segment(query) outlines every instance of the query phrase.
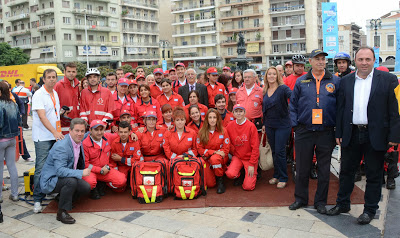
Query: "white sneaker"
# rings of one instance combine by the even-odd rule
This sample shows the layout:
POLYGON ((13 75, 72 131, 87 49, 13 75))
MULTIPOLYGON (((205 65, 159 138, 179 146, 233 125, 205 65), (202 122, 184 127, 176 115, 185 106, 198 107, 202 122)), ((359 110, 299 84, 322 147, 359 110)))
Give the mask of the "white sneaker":
POLYGON ((31 158, 26 159, 25 162, 34 162, 35 160, 34 159, 30 157, 31 158))
POLYGON ((40 202, 35 202, 34 205, 33 212, 37 214, 37 213, 41 213, 43 208, 42 207, 40 202))

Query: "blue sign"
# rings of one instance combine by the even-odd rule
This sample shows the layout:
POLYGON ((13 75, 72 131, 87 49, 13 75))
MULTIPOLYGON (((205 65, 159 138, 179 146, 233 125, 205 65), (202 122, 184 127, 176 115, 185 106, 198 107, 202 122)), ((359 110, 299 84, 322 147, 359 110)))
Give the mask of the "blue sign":
POLYGON ((379 67, 379 52, 380 48, 378 47, 374 47, 373 50, 374 48, 375 59, 374 68, 379 67))
POLYGON ((335 55, 339 52, 338 35, 337 11, 337 3, 335 2, 322 2, 322 16, 323 44, 323 51, 325 51, 329 55, 325 58, 334 58, 335 55))
POLYGON ((167 61, 166 60, 162 60, 162 67, 163 71, 166 71, 167 69, 167 61))
POLYGON ((400 27, 399 20, 396 20, 396 50, 395 67, 395 72, 399 72, 400 70, 400 27))

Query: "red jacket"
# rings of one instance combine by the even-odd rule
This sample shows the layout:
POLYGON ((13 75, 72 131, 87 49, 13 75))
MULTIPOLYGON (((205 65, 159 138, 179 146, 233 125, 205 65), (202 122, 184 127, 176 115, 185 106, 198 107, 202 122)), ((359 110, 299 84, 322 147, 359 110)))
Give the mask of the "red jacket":
POLYGON ((143 133, 137 132, 138 139, 142 153, 145 156, 151 156, 164 155, 163 145, 164 135, 167 129, 163 128, 157 127, 156 128, 153 133, 148 132, 146 128, 144 129, 143 133))
POLYGON ((134 114, 135 113, 131 110, 133 109, 134 111, 134 107, 131 106, 134 104, 134 103, 130 97, 126 96, 124 96, 125 99, 123 103, 122 102, 119 98, 118 95, 118 93, 114 93, 116 94, 112 95, 114 102, 114 109, 112 113, 113 115, 114 123, 119 120, 119 117, 121 113, 123 110, 129 110, 132 117, 134 114))
POLYGON ((117 138, 112 142, 111 149, 111 155, 115 153, 122 157, 121 161, 117 162, 110 158, 110 167, 115 168, 115 167, 124 166, 132 166, 135 161, 138 161, 143 160, 142 153, 141 155, 140 145, 138 141, 132 141, 132 140, 129 135, 125 148, 122 143, 119 136, 117 136, 117 138))
POLYGON ((185 153, 191 154, 193 156, 197 156, 196 138, 197 136, 195 132, 189 128, 185 126, 184 131, 180 139, 179 138, 178 134, 175 129, 170 131, 166 131, 165 135, 164 136, 164 144, 163 146, 165 154, 168 159, 174 158, 185 153))
POLYGON ((235 120, 235 119, 232 112, 229 111, 225 109, 226 113, 224 119, 222 121, 223 127, 227 127, 227 126, 230 122, 235 120))
MULTIPOLYGON (((178 78, 177 80, 172 82, 172 89, 177 95, 179 90, 179 89, 182 85, 183 86, 180 82, 178 78)), ((185 78, 186 84, 187 82, 185 78)))
POLYGON ((295 84, 298 78, 306 74, 307 74, 307 72, 303 72, 303 74, 298 76, 296 76, 293 74, 290 75, 284 79, 284 84, 286 85, 293 91, 295 84))
POLYGON ((246 119, 246 121, 241 125, 237 124, 236 120, 229 123, 226 129, 228 133, 230 140, 230 153, 235 156, 243 160, 249 160, 249 163, 254 166, 258 163, 259 155, 259 139, 257 129, 253 123, 246 119))
POLYGON ((161 91, 163 90, 159 88, 155 82, 154 84, 150 85, 150 93, 151 97, 156 98, 164 92, 161 91))
POLYGON ((230 143, 228 134, 225 129, 224 133, 217 132, 219 131, 214 131, 214 133, 209 132, 209 139, 208 143, 204 145, 204 144, 200 142, 200 138, 198 137, 196 141, 198 152, 200 156, 203 156, 208 158, 213 155, 216 151, 222 151, 225 153, 225 157, 228 156, 230 148, 230 143))
MULTIPOLYGON (((57 82, 54 88, 58 95, 61 107, 64 106, 68 106, 70 110, 68 117, 73 118, 71 119, 79 117, 79 89, 78 84, 79 86, 79 82, 75 77, 74 82, 74 87, 72 87, 70 82, 65 76, 64 78, 57 82)), ((70 122, 68 122, 64 119, 61 116, 61 126, 62 132, 64 135, 69 133, 69 126, 70 122)))
POLYGON ((196 134, 197 135, 199 130, 201 129, 204 123, 204 122, 201 118, 200 127, 196 127, 198 126, 192 121, 187 125, 187 127, 193 130, 196 134))
POLYGON ((244 86, 239 89, 236 94, 237 104, 241 104, 246 110, 246 116, 249 120, 253 120, 253 119, 262 117, 263 116, 262 112, 263 92, 262 88, 256 85, 254 85, 254 87, 251 92, 250 95, 247 95, 246 87, 244 86))
POLYGON ((157 98, 157 100, 160 104, 161 107, 166 104, 170 104, 172 108, 173 109, 178 106, 184 107, 185 106, 184 101, 181 95, 180 95, 176 93, 172 92, 172 94, 168 100, 164 93, 160 94, 157 98))
POLYGON ((148 104, 144 103, 142 99, 138 99, 138 101, 134 104, 132 104, 131 112, 132 111, 134 111, 134 117, 136 121, 136 123, 140 126, 144 125, 143 120, 144 111, 145 112, 150 110, 155 111, 156 111, 157 115, 157 120, 160 121, 162 120, 162 114, 160 109, 160 105, 158 101, 156 99, 152 98, 151 98, 149 103, 148 104))
MULTIPOLYGON (((207 106, 204 105, 200 103, 198 103, 197 106, 199 107, 200 111, 201 119, 204 120, 207 112, 208 110, 207 106)), ((189 106, 190 108, 191 104, 189 104, 184 107, 184 108, 186 116, 186 120, 188 123, 190 115, 189 114, 189 106)))
POLYGON ((113 119, 112 113, 114 109, 114 101, 111 92, 106 88, 104 88, 99 85, 97 91, 93 93, 90 87, 83 90, 81 94, 80 113, 80 117, 85 120, 90 124, 92 120, 103 120, 105 123, 107 119, 113 119))
POLYGON ((105 133, 102 139, 102 144, 101 149, 98 144, 94 142, 90 136, 88 136, 83 140, 82 145, 84 150, 85 160, 85 168, 89 168, 89 165, 93 165, 91 172, 98 174, 100 174, 101 169, 107 164, 110 165, 111 147, 111 143, 116 137, 116 135, 114 134, 109 133, 105 133))
POLYGON ((208 108, 213 108, 215 107, 215 103, 214 99, 217 94, 221 94, 225 96, 226 100, 226 103, 228 103, 228 93, 227 93, 224 85, 220 83, 216 82, 214 86, 214 89, 208 82, 204 85, 207 87, 208 97, 208 101, 209 103, 208 108))

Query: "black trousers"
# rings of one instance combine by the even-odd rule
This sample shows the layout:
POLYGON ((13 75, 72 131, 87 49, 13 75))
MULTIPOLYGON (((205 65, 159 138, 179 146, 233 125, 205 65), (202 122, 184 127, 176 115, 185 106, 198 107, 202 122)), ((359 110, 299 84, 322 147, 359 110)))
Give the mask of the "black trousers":
POLYGON ((65 178, 58 178, 58 181, 54 190, 53 189, 53 193, 58 193, 60 194, 58 206, 59 209, 63 209, 68 211, 72 209, 72 202, 78 199, 80 196, 88 194, 90 191, 90 186, 87 182, 82 179, 72 178, 69 177, 65 178))
POLYGON ((318 177, 318 182, 317 189, 314 200, 314 206, 321 205, 326 205, 329 185, 331 156, 333 150, 335 146, 335 137, 333 128, 327 129, 323 131, 311 131, 306 129, 305 126, 299 126, 295 132, 296 173, 295 196, 296 201, 304 204, 308 204, 309 194, 308 186, 309 188, 310 171, 315 150, 318 165, 317 169, 318 177))
POLYGON ((27 125, 28 113, 28 103, 24 103, 25 111, 25 112, 22 116, 22 120, 23 128, 29 128, 28 123, 27 125))
POLYGON ((365 202, 364 207, 364 212, 372 215, 376 215, 376 211, 379 207, 378 204, 381 197, 381 192, 384 163, 384 155, 387 151, 375 151, 371 144, 369 137, 368 129, 358 129, 358 127, 354 126, 352 131, 352 135, 350 143, 347 147, 342 147, 341 158, 341 166, 339 179, 340 185, 337 200, 337 205, 346 208, 350 208, 350 196, 354 187, 355 174, 362 158, 364 156, 366 179, 367 177, 366 188, 364 198, 365 202))

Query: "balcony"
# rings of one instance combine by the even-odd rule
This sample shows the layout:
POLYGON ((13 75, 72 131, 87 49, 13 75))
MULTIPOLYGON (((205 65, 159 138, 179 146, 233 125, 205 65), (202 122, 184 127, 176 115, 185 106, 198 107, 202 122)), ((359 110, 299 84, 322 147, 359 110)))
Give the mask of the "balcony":
POLYGON ((255 25, 244 25, 243 27, 239 27, 230 25, 222 27, 221 32, 222 33, 228 33, 244 31, 250 32, 253 31, 258 31, 264 28, 264 26, 261 22, 261 24, 255 25))
POLYGON ((196 28, 193 30, 188 31, 190 32, 184 31, 174 31, 172 37, 179 37, 186 36, 197 35, 212 34, 216 33, 216 27, 212 27, 207 29, 200 28, 196 28))
MULTIPOLYGON (((88 31, 103 31, 108 32, 112 30, 114 28, 112 28, 108 26, 101 26, 93 25, 96 27, 91 26, 87 25, 89 26, 86 26, 88 31)), ((85 30, 85 25, 79 24, 81 25, 77 24, 74 24, 74 28, 78 30, 85 30)))
POLYGON ((38 47, 43 47, 52 46, 56 45, 56 41, 48 41, 44 42, 40 42, 36 44, 38 47))
MULTIPOLYGON (((109 47, 118 47, 122 45, 118 42, 100 41, 90 41, 89 39, 88 44, 90 46, 104 46, 102 45, 109 47)), ((86 45, 86 41, 82 40, 84 41, 80 40, 82 41, 65 41, 64 40, 63 45, 75 45, 84 46, 86 45)))
POLYGON ((152 10, 158 10, 159 6, 156 4, 150 4, 138 1, 130 0, 122 0, 122 1, 121 5, 124 6, 139 7, 146 8, 150 8, 152 10))
POLYGON ((207 4, 193 4, 188 6, 182 7, 173 7, 171 10, 173 14, 182 13, 184 12, 197 11, 211 9, 215 8, 215 5, 207 4))
POLYGON ((281 56, 282 55, 290 55, 301 54, 305 55, 308 53, 304 50, 299 50, 285 51, 273 52, 271 49, 271 55, 277 55, 281 56))
MULTIPOLYGON (((101 62, 114 61, 120 61, 120 57, 118 56, 90 56, 89 54, 89 61, 97 61, 101 62)), ((87 57, 85 56, 80 56, 76 58, 78 59, 76 60, 81 61, 85 61, 86 63, 87 57)))
POLYGON ((37 27, 38 31, 46 31, 55 30, 55 25, 53 24, 49 25, 44 25, 37 27))
POLYGON ((30 34, 30 29, 18 29, 20 30, 11 31, 8 33, 10 36, 14 36, 21 35, 30 34))
POLYGON ((110 15, 110 13, 106 11, 102 10, 104 11, 87 10, 86 9, 74 8, 72 11, 73 15, 74 14, 84 15, 86 12, 86 15, 100 16, 105 17, 109 17, 110 15))
MULTIPOLYGON (((245 44, 252 43, 259 43, 263 44, 264 42, 264 37, 260 37, 258 38, 251 38, 245 39, 245 44)), ((237 41, 231 40, 223 40, 225 41, 221 41, 221 46, 235 46, 237 45, 237 41)))
POLYGON ((3 20, 4 19, 0 18, 0 24, 3 24, 3 20))
POLYGON ((125 54, 124 59, 128 61, 130 60, 141 61, 158 60, 160 59, 160 55, 158 54, 152 54, 140 55, 136 55, 130 54, 132 55, 126 55, 125 54))
POLYGON ((216 46, 217 42, 216 40, 205 40, 203 41, 195 41, 191 42, 183 41, 181 45, 175 44, 177 45, 172 48, 174 49, 193 48, 196 47, 209 47, 216 46))
POLYGON ((144 21, 157 22, 157 24, 159 19, 155 17, 145 16, 137 16, 130 14, 126 14, 128 15, 122 15, 122 19, 129 20, 144 21))
POLYGON ((210 21, 212 20, 215 21, 215 16, 206 16, 202 17, 198 17, 186 19, 174 19, 174 22, 173 20, 172 25, 178 25, 185 24, 196 23, 210 21))
POLYGON ((157 42, 124 42, 123 45, 125 47, 136 47, 140 46, 144 47, 159 48, 159 43, 157 42))
POLYGON ((193 60, 215 60, 219 58, 219 56, 208 55, 206 54, 202 55, 197 53, 185 53, 181 54, 174 54, 174 61, 178 61, 193 60), (177 56, 177 55, 181 55, 182 56, 177 56))
POLYGON ((32 48, 31 44, 26 44, 22 45, 14 45, 11 47, 16 48, 27 49, 31 49, 32 48))
POLYGON ((270 8, 269 10, 270 14, 273 14, 286 13, 288 12, 293 13, 293 11, 303 11, 305 10, 304 5, 295 5, 291 6, 286 6, 274 8, 270 8))
POLYGON ((226 12, 226 14, 221 14, 220 20, 222 21, 223 20, 233 19, 237 18, 250 17, 262 16, 263 15, 263 11, 261 10, 258 10, 254 11, 246 11, 241 13, 240 15, 236 12, 237 13, 231 12, 226 12))
POLYGON ((4 33, 0 33, 0 38, 5 38, 5 34, 4 33))
POLYGON ((39 15, 50 14, 54 14, 54 8, 47 8, 45 9, 41 9, 36 11, 36 13, 39 17, 39 15))
POLYGON ((44 63, 57 63, 57 58, 40 58, 38 59, 30 59, 29 63, 33 64, 44 63))
POLYGON ((279 28, 277 29, 284 28, 291 28, 300 27, 304 28, 305 26, 305 22, 296 21, 292 21, 287 23, 285 22, 274 22, 270 23, 270 27, 273 28, 279 28))
POLYGON ((125 33, 129 33, 134 34, 138 33, 139 34, 153 34, 157 35, 159 34, 159 30, 150 29, 136 28, 123 28, 122 32, 125 33))
POLYGON ((306 39, 305 35, 300 35, 299 37, 295 38, 289 38, 285 37, 277 38, 278 39, 274 38, 270 41, 276 43, 282 41, 286 42, 301 41, 305 41, 306 39))
POLYGON ((29 19, 29 13, 21 13, 23 14, 18 14, 14 16, 8 18, 9 23, 10 22, 17 21, 25 19, 29 19))
POLYGON ((262 3, 264 1, 262 0, 226 0, 224 1, 220 1, 220 3, 219 7, 233 6, 244 5, 250 5, 258 3, 262 3))
POLYGON ((8 7, 10 7, 25 3, 29 3, 29 0, 13 0, 15 1, 10 0, 8 3, 8 7))

